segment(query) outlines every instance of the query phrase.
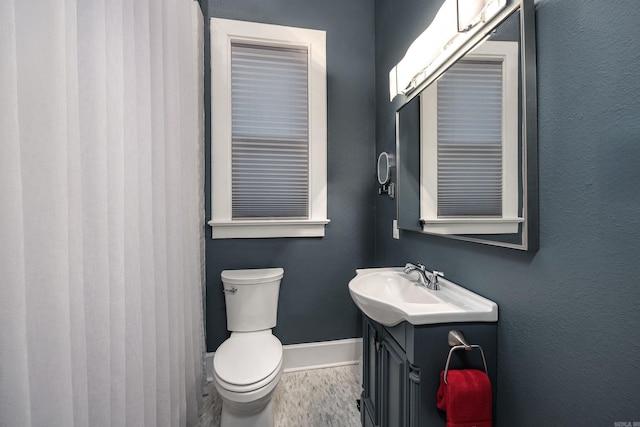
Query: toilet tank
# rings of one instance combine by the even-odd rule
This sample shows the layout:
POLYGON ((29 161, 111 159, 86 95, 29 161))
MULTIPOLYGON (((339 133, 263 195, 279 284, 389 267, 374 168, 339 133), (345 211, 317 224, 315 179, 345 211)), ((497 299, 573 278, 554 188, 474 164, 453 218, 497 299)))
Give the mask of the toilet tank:
POLYGON ((283 268, 270 268, 266 269, 224 270, 221 274, 225 296, 227 319, 227 329, 232 332, 246 332, 270 329, 276 326, 279 291, 280 283, 284 273, 283 268))

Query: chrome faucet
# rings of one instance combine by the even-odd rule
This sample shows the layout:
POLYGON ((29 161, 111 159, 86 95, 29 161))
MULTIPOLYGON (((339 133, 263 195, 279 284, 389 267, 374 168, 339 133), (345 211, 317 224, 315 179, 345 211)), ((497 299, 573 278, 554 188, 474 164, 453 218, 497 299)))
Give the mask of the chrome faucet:
POLYGON ((407 263, 404 268, 404 273, 409 274, 412 272, 418 272, 418 283, 428 289, 433 290, 439 290, 440 288, 438 281, 438 277, 444 277, 444 272, 434 270, 433 272, 429 272, 423 264, 417 263, 407 263))

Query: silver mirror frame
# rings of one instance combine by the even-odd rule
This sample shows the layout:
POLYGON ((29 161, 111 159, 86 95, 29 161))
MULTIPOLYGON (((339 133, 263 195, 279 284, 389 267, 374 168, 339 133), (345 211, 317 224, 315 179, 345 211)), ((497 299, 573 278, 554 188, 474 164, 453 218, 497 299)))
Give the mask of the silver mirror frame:
MULTIPOLYGON (((535 24, 535 6, 533 0, 515 0, 485 25, 485 29, 470 39, 447 59, 435 72, 400 100, 400 106, 404 106, 435 80, 476 45, 494 29, 515 12, 520 11, 520 46, 521 51, 520 64, 522 76, 522 118, 521 131, 523 144, 522 151, 522 169, 520 173, 522 177, 522 211, 523 217, 521 242, 518 244, 458 235, 437 235, 447 238, 527 251, 535 251, 539 248, 538 177, 537 108, 537 96, 535 24)), ((396 113, 396 153, 397 159, 401 157, 399 138, 400 134, 399 125, 399 109, 396 113)), ((399 203, 397 203, 396 219, 400 218, 399 203)), ((398 187, 402 185, 398 176, 396 180, 398 187)))

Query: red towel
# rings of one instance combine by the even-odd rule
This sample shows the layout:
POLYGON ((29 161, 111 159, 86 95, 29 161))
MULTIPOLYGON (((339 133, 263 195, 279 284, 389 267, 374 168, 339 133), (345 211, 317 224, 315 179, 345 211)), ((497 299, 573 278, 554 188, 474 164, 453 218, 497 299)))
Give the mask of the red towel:
POLYGON ((447 384, 444 383, 444 370, 440 375, 440 384, 437 394, 437 405, 438 409, 445 411, 447 419, 446 427, 492 427, 492 399, 491 384, 487 374, 483 371, 472 369, 465 369, 461 370, 447 370, 447 384))

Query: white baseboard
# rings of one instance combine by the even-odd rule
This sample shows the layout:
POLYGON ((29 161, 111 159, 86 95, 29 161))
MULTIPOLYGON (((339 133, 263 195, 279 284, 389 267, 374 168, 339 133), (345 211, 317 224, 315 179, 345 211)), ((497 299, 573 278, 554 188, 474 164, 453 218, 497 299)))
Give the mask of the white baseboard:
MULTIPOLYGON (((290 372, 313 369, 333 367, 360 363, 362 358, 362 338, 352 338, 346 339, 329 341, 287 345, 283 345, 283 358, 284 372, 290 372)), ((213 357, 215 353, 211 352, 206 354, 206 366, 207 382, 213 381, 213 357)))
POLYGON ((362 338, 352 338, 346 339, 329 341, 287 345, 283 345, 283 356, 284 372, 289 372, 313 369, 325 368, 359 363, 362 357, 362 338))

